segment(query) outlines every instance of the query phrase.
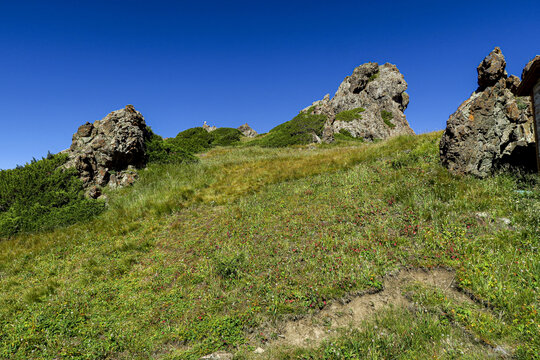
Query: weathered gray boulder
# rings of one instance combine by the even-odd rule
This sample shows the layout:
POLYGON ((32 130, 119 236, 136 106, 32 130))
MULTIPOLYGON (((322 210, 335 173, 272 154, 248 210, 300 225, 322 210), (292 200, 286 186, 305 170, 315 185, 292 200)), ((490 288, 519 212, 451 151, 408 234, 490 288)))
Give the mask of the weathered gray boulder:
POLYGON ((250 127, 247 123, 245 123, 237 128, 244 136, 249 137, 255 137, 257 136, 257 132, 250 127))
POLYGON ((77 169, 88 195, 94 198, 100 196, 99 186, 109 185, 113 187, 130 185, 138 178, 134 169, 144 167, 147 161, 145 144, 148 134, 144 117, 129 104, 123 109, 111 112, 104 119, 82 125, 73 136, 71 146, 68 151, 69 157, 66 167, 73 167, 77 169))
POLYGON ((478 68, 478 82, 479 88, 449 117, 440 145, 440 157, 443 165, 455 174, 470 174, 480 177, 485 177, 501 171, 531 171, 536 168, 535 151, 535 142, 533 128, 533 120, 530 101, 528 97, 516 97, 513 92, 519 85, 519 79, 514 76, 508 78, 505 69, 506 62, 499 48, 495 48, 482 62, 478 68))
POLYGON ((323 132, 322 141, 329 142, 333 140, 333 135, 344 130, 353 137, 362 138, 368 140, 383 139, 402 134, 414 134, 407 121, 403 112, 409 103, 409 95, 405 92, 407 84, 396 66, 388 63, 381 65, 374 63, 366 63, 354 69, 353 73, 345 78, 332 99, 327 95, 321 100, 315 102, 303 111, 310 111, 314 114, 323 114, 327 116, 327 121, 323 132))

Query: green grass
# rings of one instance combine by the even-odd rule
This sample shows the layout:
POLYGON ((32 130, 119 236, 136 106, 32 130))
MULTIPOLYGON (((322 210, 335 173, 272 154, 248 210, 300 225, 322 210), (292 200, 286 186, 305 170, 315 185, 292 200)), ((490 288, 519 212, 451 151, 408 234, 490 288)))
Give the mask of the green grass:
POLYGON ((349 122, 359 119, 361 119, 361 113, 365 111, 365 109, 360 107, 361 108, 356 108, 349 110, 343 111, 336 114, 335 119, 336 121, 340 121, 349 122))
POLYGON ((417 136, 404 136, 373 144, 352 142, 314 147, 298 146, 292 148, 222 147, 209 150, 197 164, 151 164, 134 186, 110 193, 110 209, 92 221, 41 234, 26 234, 0 241, 0 357, 8 359, 106 358, 127 359, 194 359, 217 350, 235 351, 238 358, 249 358, 255 345, 271 342, 273 335, 260 330, 264 324, 276 324, 291 317, 307 315, 350 293, 379 287, 383 275, 402 267, 446 267, 455 269, 457 284, 478 301, 473 305, 443 299, 437 289, 412 287, 407 295, 417 303, 416 308, 388 309, 356 329, 348 329, 315 348, 269 350, 267 354, 276 359, 401 358, 481 358, 487 343, 502 344, 518 358, 531 359, 539 354, 538 277, 540 225, 540 187, 537 175, 522 180, 505 174, 484 180, 453 176, 438 164, 440 132, 417 136), (477 218, 476 212, 488 212, 489 218, 477 218), (499 220, 503 217, 511 219, 510 227, 499 220), (484 339, 479 344, 470 337, 484 339))
POLYGON ((394 124, 390 121, 393 119, 393 115, 391 112, 384 110, 382 110, 381 113, 381 117, 386 125, 391 128, 395 128, 395 124, 394 124))

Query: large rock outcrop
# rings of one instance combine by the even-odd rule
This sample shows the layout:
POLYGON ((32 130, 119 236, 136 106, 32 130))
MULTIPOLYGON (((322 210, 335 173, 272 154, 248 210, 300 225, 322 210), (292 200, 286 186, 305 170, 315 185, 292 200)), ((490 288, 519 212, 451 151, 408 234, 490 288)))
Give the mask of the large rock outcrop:
POLYGON ((409 102, 409 95, 405 92, 407 84, 396 66, 388 63, 381 65, 369 62, 357 67, 350 76, 345 78, 332 99, 327 95, 321 100, 315 102, 303 111, 309 111, 315 114, 324 114, 328 118, 323 132, 322 141, 329 142, 333 140, 333 134, 345 131, 352 136, 368 140, 383 139, 402 134, 414 134, 407 121, 404 112, 409 102))
POLYGON ((92 124, 88 122, 78 128, 77 132, 73 135, 71 147, 67 151, 70 157, 65 167, 75 167, 90 197, 96 197, 100 195, 99 187, 108 185, 114 187, 132 184, 136 179, 137 175, 134 169, 144 167, 147 161, 145 142, 148 137, 145 120, 140 112, 136 111, 132 105, 127 105, 124 109, 113 111, 101 120, 96 121, 92 124))
POLYGON ((516 97, 513 92, 519 87, 520 80, 515 76, 507 77, 506 69, 506 62, 500 48, 495 48, 481 63, 478 67, 478 89, 449 117, 440 145, 440 155, 442 164, 452 172, 458 174, 470 174, 480 177, 485 177, 501 171, 532 171, 536 169, 534 132, 533 127, 533 119, 530 101, 528 97, 516 97))

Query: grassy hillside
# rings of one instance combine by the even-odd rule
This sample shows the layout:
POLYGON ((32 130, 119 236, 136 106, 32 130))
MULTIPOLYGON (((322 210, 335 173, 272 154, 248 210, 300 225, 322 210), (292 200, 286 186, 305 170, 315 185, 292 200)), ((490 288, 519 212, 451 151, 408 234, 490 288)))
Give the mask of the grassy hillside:
MULTIPOLYGON (((488 353, 501 358, 507 353, 519 359, 537 359, 540 347, 538 303, 540 216, 540 183, 537 175, 520 180, 506 174, 485 180, 452 176, 438 164, 439 133, 400 137, 371 145, 353 141, 328 145, 275 148, 247 147, 210 149, 197 163, 151 164, 133 187, 109 193, 110 209, 91 221, 55 231, 0 240, 0 359, 194 359, 217 350, 230 350, 239 359, 263 358, 286 359, 484 358, 488 353), (381 291, 389 276, 400 269, 449 269, 463 296, 449 296, 448 289, 414 281, 399 290, 408 302, 373 310, 357 327, 342 327, 322 342, 291 346, 280 337, 286 325, 301 317, 308 320, 333 306, 357 293, 381 291), (258 346, 266 350, 261 356, 252 351, 258 346)), ((332 326, 330 319, 316 326, 332 326)))

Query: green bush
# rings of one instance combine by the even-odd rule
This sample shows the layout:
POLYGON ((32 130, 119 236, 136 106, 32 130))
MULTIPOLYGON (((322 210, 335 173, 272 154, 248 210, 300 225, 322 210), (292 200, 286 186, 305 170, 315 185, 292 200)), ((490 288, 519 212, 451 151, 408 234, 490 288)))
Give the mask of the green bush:
POLYGON ((192 154, 182 148, 176 143, 163 140, 161 136, 154 134, 150 127, 146 127, 149 133, 149 137, 146 143, 146 150, 149 163, 179 163, 194 162, 199 161, 192 154))
POLYGON ((185 150, 192 153, 198 153, 206 150, 212 147, 213 138, 212 134, 208 132, 201 127, 195 127, 183 131, 178 134, 175 138, 167 139, 166 142, 172 145, 176 146, 185 150))
POLYGON ((362 118, 360 114, 365 111, 365 109, 360 107, 359 108, 355 108, 350 110, 343 111, 336 114, 335 119, 337 121, 343 121, 348 122, 362 118))
POLYGON ((165 143, 177 148, 183 149, 188 152, 193 153, 197 153, 202 152, 216 146, 224 146, 233 145, 239 142, 242 134, 239 130, 232 128, 219 128, 211 132, 208 132, 201 127, 194 127, 181 132, 174 138, 165 140, 165 143))
POLYGON ((384 110, 382 110, 381 113, 381 117, 386 125, 390 127, 391 128, 395 128, 395 124, 394 124, 390 121, 393 119, 393 115, 391 112, 384 110))
POLYGON ((311 109, 305 112, 300 112, 296 117, 289 121, 279 125, 271 130, 267 135, 250 142, 250 145, 259 145, 262 147, 284 147, 293 145, 313 143, 313 133, 320 137, 323 131, 324 125, 327 119, 325 115, 320 114, 320 115, 313 114, 311 109))
POLYGON ((17 167, 16 169, 0 171, 0 237, 12 236, 20 232, 30 232, 46 230, 75 223, 79 221, 88 219, 104 211, 104 204, 99 201, 88 199, 84 197, 82 184, 75 169, 64 169, 60 168, 67 160, 67 154, 48 156, 48 157, 38 161, 34 160, 29 164, 17 167))
POLYGON ((233 128, 229 128, 223 127, 224 128, 219 128, 215 130, 210 133, 213 137, 212 145, 217 146, 229 146, 238 143, 243 135, 238 129, 233 128))

